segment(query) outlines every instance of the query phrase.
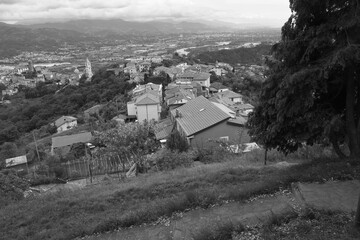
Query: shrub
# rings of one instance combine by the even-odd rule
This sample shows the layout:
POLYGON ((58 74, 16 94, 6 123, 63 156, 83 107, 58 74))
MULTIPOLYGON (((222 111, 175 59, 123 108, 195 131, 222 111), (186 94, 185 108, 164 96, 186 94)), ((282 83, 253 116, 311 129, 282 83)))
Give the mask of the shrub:
POLYGON ((217 144, 211 144, 196 148, 196 160, 205 163, 221 162, 227 160, 232 157, 234 156, 234 154, 230 152, 223 147, 217 144))
POLYGON ((25 180, 17 176, 16 171, 14 170, 4 170, 0 171, 0 207, 5 206, 11 202, 12 201, 19 200, 23 198, 23 191, 27 189, 29 187, 29 183, 25 180))
POLYGON ((162 171, 165 170, 169 170, 174 169, 178 167, 187 167, 191 166, 195 158, 195 154, 191 151, 185 152, 172 151, 168 149, 160 149, 159 151, 154 154, 151 158, 152 162, 154 162, 158 170, 162 171))
POLYGON ((175 129, 170 135, 167 140, 167 148, 174 151, 184 152, 188 150, 189 149, 189 145, 186 139, 180 135, 180 133, 175 129))

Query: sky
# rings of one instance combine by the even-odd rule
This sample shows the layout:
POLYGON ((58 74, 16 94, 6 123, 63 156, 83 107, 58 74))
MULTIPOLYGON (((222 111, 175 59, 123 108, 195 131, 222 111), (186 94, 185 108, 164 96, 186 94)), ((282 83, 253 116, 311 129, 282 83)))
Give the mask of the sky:
POLYGON ((60 19, 120 19, 132 21, 144 21, 169 19, 177 21, 205 20, 210 21, 220 21, 229 22, 237 24, 248 24, 277 27, 281 27, 291 14, 289 7, 289 0, 0 0, 0 21, 11 23, 35 20, 45 22, 60 19))

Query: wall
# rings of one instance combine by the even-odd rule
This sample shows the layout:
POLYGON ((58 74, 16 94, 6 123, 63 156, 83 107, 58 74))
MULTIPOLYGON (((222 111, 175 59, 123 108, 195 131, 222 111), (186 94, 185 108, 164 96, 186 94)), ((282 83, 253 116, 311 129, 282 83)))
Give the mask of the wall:
POLYGON ((226 120, 222 122, 209 128, 202 131, 194 135, 194 138, 190 140, 192 146, 195 147, 201 147, 207 144, 208 140, 212 139, 213 140, 219 140, 220 136, 221 137, 229 136, 229 141, 235 143, 246 143, 250 142, 250 138, 247 132, 247 131, 248 130, 241 126, 237 125, 228 124, 226 120))
POLYGON ((134 102, 130 102, 128 103, 127 104, 127 112, 129 116, 136 116, 136 107, 134 102))
POLYGON ((146 120, 144 119, 149 120, 153 119, 157 121, 159 120, 159 115, 161 110, 160 105, 138 105, 137 108, 137 118, 139 122, 146 120))

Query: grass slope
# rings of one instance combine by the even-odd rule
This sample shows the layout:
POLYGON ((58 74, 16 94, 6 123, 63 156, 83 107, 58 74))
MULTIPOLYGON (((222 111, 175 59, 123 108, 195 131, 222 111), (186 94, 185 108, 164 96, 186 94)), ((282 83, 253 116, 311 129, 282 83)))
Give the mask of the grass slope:
POLYGON ((344 176, 351 178, 359 173, 360 166, 357 161, 351 165, 344 162, 337 162, 325 160, 284 169, 280 169, 272 167, 243 168, 238 161, 201 166, 190 169, 182 169, 164 173, 156 173, 152 175, 144 175, 125 183, 116 182, 92 186, 77 192, 63 192, 41 198, 25 200, 0 209, 0 231, 5 239, 68 239, 91 234, 144 223, 154 221, 161 216, 168 216, 177 211, 183 211, 190 208, 201 207, 205 208, 214 203, 220 203, 225 200, 244 200, 254 195, 276 192, 280 187, 288 187, 293 181, 320 181, 331 178, 340 179, 344 176))

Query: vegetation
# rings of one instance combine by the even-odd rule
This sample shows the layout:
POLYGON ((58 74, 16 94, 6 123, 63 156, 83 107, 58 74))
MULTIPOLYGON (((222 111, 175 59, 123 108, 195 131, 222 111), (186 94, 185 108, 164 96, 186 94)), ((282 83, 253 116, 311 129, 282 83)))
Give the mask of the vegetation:
POLYGON ((216 61, 221 62, 225 62, 233 65, 240 64, 250 64, 261 65, 264 61, 264 55, 270 55, 271 45, 265 44, 261 44, 257 46, 252 48, 240 48, 228 50, 222 50, 211 52, 207 52, 201 53, 194 58, 198 59, 202 62, 211 63, 215 63, 216 61))
POLYGON ((351 228, 352 214, 347 214, 338 212, 316 211, 318 210, 307 209, 298 216, 299 217, 283 220, 281 220, 266 227, 260 231, 260 235, 265 239, 273 240, 298 239, 310 239, 308 240, 323 239, 333 240, 342 239, 351 239, 355 240, 360 238, 360 233, 351 228))
POLYGON ((350 157, 360 157, 360 117, 359 113, 360 103, 359 65, 360 61, 359 33, 360 25, 359 17, 360 11, 358 1, 319 1, 299 1, 295 0, 289 5, 293 13, 282 29, 282 40, 273 47, 274 60, 269 62, 270 70, 270 76, 264 83, 259 105, 248 122, 252 129, 250 133, 254 136, 254 140, 264 144, 268 148, 277 148, 285 152, 294 151, 304 143, 311 144, 321 141, 326 137, 331 141, 340 156, 344 156, 338 145, 344 141, 345 135, 349 138, 350 157))
MULTIPOLYGON (((124 96, 120 101, 126 101, 127 97, 127 92, 133 88, 135 84, 129 84, 124 76, 115 76, 112 72, 107 72, 105 67, 96 73, 93 77, 91 82, 87 83, 84 82, 78 86, 68 86, 62 89, 55 94, 51 91, 47 94, 47 87, 41 84, 29 93, 30 90, 25 88, 25 96, 42 96, 41 98, 33 99, 15 99, 15 104, 10 106, 0 106, 0 139, 0 145, 6 142, 12 142, 18 139, 22 134, 46 125, 62 115, 75 115, 84 110, 97 104, 111 101, 118 95, 124 96), (44 96, 44 90, 46 94, 44 96)), ((110 118, 108 112, 104 112, 105 118, 110 118)))
POLYGON ((0 220, 0 229, 5 239, 43 239, 47 238, 56 239, 66 239, 115 229, 119 227, 127 227, 157 220, 160 216, 171 216, 174 212, 197 207, 208 207, 213 204, 222 202, 226 200, 245 200, 255 195, 271 193, 277 191, 280 187, 285 188, 290 186, 291 182, 298 181, 306 182, 311 181, 323 181, 330 178, 339 180, 355 178, 360 176, 360 165, 358 161, 348 163, 327 159, 320 160, 284 169, 275 168, 270 166, 262 168, 244 168, 241 164, 250 165, 263 164, 259 162, 242 162, 241 157, 229 162, 209 164, 200 167, 141 175, 137 178, 120 183, 116 181, 108 181, 74 192, 60 192, 56 194, 35 198, 29 198, 0 209, 0 215, 6 217, 0 220))

